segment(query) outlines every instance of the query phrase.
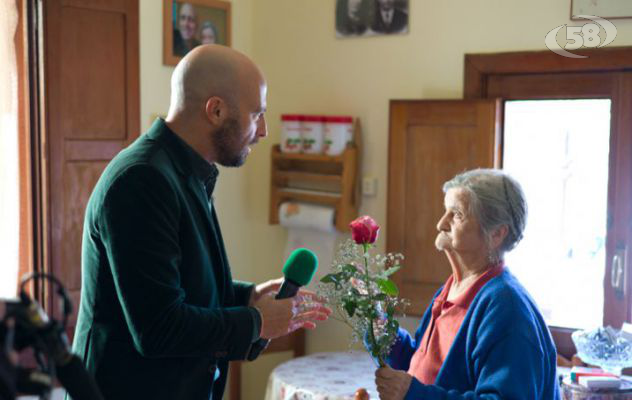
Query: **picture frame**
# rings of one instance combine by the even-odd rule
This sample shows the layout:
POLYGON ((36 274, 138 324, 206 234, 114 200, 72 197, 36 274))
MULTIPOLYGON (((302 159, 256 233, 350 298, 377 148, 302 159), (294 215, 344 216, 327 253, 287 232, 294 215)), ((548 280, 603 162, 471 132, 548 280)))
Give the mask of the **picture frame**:
POLYGON ((632 2, 620 0, 571 0, 571 20, 585 20, 576 16, 581 15, 588 15, 597 16, 606 19, 617 19, 632 18, 632 2))
POLYGON ((200 44, 215 43, 231 47, 231 2, 219 0, 163 0, 163 64, 175 66, 188 51, 200 44))
POLYGON ((407 34, 409 31, 409 0, 336 0, 335 19, 335 33, 337 38, 345 38, 407 34))

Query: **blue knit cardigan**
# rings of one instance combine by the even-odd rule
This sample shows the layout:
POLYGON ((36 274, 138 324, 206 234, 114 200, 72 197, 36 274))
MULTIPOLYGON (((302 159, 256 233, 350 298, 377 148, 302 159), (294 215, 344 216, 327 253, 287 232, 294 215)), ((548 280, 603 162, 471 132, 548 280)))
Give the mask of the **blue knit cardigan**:
MULTIPOLYGON (((522 285, 506 270, 485 284, 473 300, 433 385, 424 385, 414 377, 404 400, 461 399, 493 399, 556 400, 560 398, 556 372, 556 350, 549 331, 537 307, 522 285)), ((424 314, 413 340, 408 332, 400 328, 398 340, 392 349, 387 361, 393 369, 408 370, 412 357, 419 345, 431 318, 431 305, 424 314)), ((434 297, 440 293, 441 288, 434 297)))

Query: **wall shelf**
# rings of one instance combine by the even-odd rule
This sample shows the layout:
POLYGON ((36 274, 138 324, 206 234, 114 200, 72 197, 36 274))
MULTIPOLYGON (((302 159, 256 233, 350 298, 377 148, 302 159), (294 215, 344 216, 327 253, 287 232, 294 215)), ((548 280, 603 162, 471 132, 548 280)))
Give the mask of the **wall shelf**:
POLYGON ((335 207, 335 228, 342 232, 347 232, 349 223, 358 216, 360 198, 358 181, 360 161, 360 128, 357 120, 354 129, 354 142, 349 144, 341 155, 335 156, 294 153, 282 153, 279 145, 274 145, 271 152, 271 183, 269 220, 270 224, 279 224, 279 207, 282 203, 290 201, 335 207))
MULTIPOLYGON (((293 153, 284 153, 280 151, 274 152, 273 150, 272 156, 273 160, 275 159, 290 160, 297 160, 302 162, 307 161, 312 161, 326 163, 344 163, 344 154, 337 156, 332 156, 321 154, 315 154, 293 153)), ((275 147, 279 147, 277 144, 275 147)))
POLYGON ((294 181, 317 182, 327 182, 340 184, 342 182, 342 178, 340 175, 332 174, 323 174, 306 172, 292 171, 286 171, 278 170, 276 176, 276 184, 280 186, 286 186, 288 182, 294 181))

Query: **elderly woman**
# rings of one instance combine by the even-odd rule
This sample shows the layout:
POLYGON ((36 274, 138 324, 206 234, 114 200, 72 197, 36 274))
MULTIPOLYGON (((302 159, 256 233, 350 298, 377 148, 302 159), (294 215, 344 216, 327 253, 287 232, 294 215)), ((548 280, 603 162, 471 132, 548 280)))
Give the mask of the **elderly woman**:
POLYGON ((559 398, 556 374, 556 351, 549 331, 536 305, 524 288, 506 268, 503 261, 504 253, 515 247, 522 237, 526 221, 527 205, 520 184, 501 171, 480 169, 462 173, 444 184, 445 200, 445 212, 437 224, 438 234, 435 242, 437 249, 444 252, 451 266, 452 273, 442 288, 438 291, 424 315, 413 339, 408 333, 400 328, 398 340, 392 349, 388 361, 389 365, 376 371, 376 381, 381 400, 416 399, 505 399, 546 400, 559 398))

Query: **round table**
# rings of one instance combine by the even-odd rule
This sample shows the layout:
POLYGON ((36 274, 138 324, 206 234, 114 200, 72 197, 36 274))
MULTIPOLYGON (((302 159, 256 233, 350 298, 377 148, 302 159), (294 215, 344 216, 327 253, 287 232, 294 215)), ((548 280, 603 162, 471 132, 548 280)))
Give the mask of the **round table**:
POLYGON ((361 388, 366 389, 372 399, 378 399, 374 378, 376 366, 368 354, 360 351, 351 352, 319 353, 303 357, 295 358, 280 365, 274 369, 270 376, 267 387, 265 400, 353 400, 355 392, 361 388))

